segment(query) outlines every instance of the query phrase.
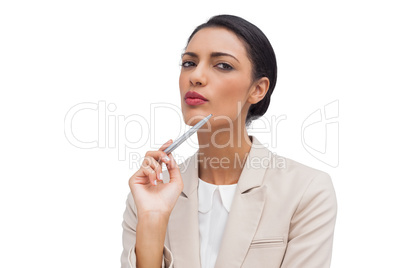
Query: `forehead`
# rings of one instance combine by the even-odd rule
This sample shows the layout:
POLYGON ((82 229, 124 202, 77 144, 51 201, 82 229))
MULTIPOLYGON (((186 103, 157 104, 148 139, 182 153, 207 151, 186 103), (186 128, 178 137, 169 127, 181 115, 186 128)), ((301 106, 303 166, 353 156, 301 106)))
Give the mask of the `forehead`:
POLYGON ((244 42, 237 35, 231 31, 221 27, 208 27, 198 31, 192 38, 187 46, 186 51, 196 52, 196 50, 200 51, 215 52, 224 52, 229 53, 236 54, 236 56, 247 56, 247 53, 244 42))

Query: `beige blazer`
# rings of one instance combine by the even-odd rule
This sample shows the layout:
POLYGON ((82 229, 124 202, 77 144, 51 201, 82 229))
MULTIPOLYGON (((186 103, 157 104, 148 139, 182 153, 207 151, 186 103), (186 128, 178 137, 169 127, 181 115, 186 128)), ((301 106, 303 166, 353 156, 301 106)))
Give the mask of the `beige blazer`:
MULTIPOLYGON (((215 268, 279 268, 321 268, 330 267, 333 238, 337 207, 336 198, 331 179, 327 173, 311 168, 292 160, 275 155, 266 148, 255 137, 251 137, 253 144, 239 179, 216 264, 215 268)), ((163 267, 186 268, 200 268, 198 213, 198 160, 197 153, 179 165, 184 184, 184 188, 170 216, 165 241, 163 267)), ((127 197, 127 205, 123 218, 123 251, 121 257, 122 268, 136 267, 135 247, 137 218, 135 205, 131 193, 127 197)), ((166 170, 162 176, 169 177, 166 170)))

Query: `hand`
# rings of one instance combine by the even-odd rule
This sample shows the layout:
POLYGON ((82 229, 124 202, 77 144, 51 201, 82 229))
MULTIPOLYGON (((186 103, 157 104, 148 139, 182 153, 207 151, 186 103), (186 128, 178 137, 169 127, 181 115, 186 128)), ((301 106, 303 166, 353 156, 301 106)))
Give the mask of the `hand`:
POLYGON ((170 140, 157 151, 148 151, 140 168, 129 180, 129 184, 137 209, 137 216, 140 217, 145 214, 152 213, 156 213, 162 216, 169 217, 179 196, 183 189, 183 183, 180 171, 172 155, 171 154, 167 155, 162 151, 172 144, 172 140, 170 140), (170 178, 170 182, 164 184, 160 176, 162 171, 162 163, 165 163, 168 169, 170 178))

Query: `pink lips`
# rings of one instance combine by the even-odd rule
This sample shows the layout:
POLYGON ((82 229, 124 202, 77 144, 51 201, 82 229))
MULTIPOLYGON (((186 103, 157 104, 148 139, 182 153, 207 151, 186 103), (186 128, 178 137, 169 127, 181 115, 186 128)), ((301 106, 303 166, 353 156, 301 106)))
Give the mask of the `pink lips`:
POLYGON ((205 103, 208 102, 208 98, 207 100, 205 97, 198 93, 194 91, 189 91, 185 94, 184 98, 185 102, 189 105, 200 105, 205 103))

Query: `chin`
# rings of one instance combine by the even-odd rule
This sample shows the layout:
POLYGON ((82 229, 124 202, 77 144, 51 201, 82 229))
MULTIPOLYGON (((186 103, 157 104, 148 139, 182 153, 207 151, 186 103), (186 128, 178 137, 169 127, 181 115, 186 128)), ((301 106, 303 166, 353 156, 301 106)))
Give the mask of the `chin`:
POLYGON ((185 109, 182 109, 183 119, 186 125, 193 126, 196 124, 205 117, 212 113, 210 112, 204 111, 201 109, 194 108, 196 109, 183 108, 185 109))

